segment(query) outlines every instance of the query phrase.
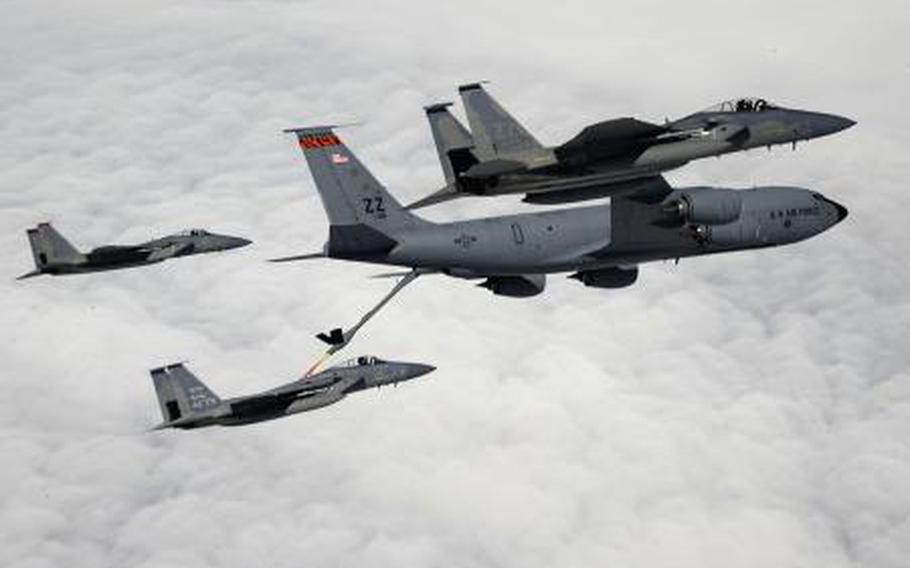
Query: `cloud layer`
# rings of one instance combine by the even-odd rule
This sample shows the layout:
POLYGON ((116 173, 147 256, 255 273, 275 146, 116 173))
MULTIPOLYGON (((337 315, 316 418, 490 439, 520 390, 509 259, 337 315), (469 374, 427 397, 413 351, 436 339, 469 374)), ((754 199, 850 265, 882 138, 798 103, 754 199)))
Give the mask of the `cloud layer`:
MULTIPOLYGON (((832 8, 826 3, 729 2, 606 4, 451 3, 195 2, 12 3, 0 30, 6 56, 0 60, 0 224, 2 397, 0 401, 0 564, 14 566, 626 566, 903 566, 910 552, 910 377, 907 240, 910 67, 906 4, 897 1, 832 8), (327 224, 301 156, 280 128, 313 122, 366 120, 346 135, 350 145, 403 202, 436 188, 442 179, 420 106, 456 97, 456 84, 491 79, 491 91, 546 142, 559 143, 593 120, 628 115, 660 121, 742 94, 853 117, 860 125, 830 140, 697 163, 670 176, 672 182, 740 186, 778 182, 812 187, 847 205, 851 217, 819 238, 787 248, 644 266, 637 287, 613 292, 592 290, 555 276, 545 295, 525 301, 496 298, 464 281, 421 278, 363 331, 348 352, 434 363, 440 370, 400 388, 363 393, 315 413, 239 429, 146 433, 160 418, 146 369, 182 359, 219 394, 234 396, 296 377, 320 351, 314 332, 355 320, 390 284, 367 279, 376 268, 333 262, 275 266, 264 258, 321 247, 327 224), (32 266, 23 229, 47 218, 81 247, 143 239, 193 226, 249 236, 255 247, 110 274, 12 282, 32 266)), ((434 220, 530 209, 510 198, 456 202, 427 212, 434 220)))

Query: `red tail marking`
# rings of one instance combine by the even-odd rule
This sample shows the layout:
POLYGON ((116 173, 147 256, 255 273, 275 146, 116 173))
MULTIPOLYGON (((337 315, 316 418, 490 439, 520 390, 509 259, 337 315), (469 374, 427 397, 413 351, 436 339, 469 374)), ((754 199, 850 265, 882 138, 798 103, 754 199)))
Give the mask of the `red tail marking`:
POLYGON ((304 136, 299 138, 299 143, 302 149, 315 149, 333 146, 342 144, 341 140, 334 134, 325 134, 323 135, 312 135, 304 136))

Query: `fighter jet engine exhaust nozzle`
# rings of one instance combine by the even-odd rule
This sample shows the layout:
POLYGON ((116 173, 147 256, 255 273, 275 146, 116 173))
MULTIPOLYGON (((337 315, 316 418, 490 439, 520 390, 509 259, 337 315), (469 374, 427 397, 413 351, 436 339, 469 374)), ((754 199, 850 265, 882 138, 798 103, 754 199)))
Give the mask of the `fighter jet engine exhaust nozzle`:
POLYGON ((524 298, 538 295, 544 291, 546 284, 546 275, 542 274, 529 274, 531 275, 511 276, 491 276, 477 286, 488 289, 495 295, 524 298))
POLYGON ((740 216, 742 208, 742 197, 736 190, 700 188, 678 193, 665 203, 664 211, 674 215, 684 224, 701 225, 724 225, 737 220, 740 216))

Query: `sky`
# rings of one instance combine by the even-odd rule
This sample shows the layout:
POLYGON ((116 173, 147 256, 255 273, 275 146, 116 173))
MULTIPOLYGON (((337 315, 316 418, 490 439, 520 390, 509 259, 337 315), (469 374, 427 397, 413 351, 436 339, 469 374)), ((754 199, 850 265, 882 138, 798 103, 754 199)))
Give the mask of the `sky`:
MULTIPOLYGON (((903 0, 832 4, 820 1, 540 2, 181 1, 79 2, 7 0, 0 28, 0 323, 0 565, 21 567, 350 566, 899 567, 910 557, 910 316, 906 171, 910 165, 910 8, 903 0), (296 378, 323 351, 314 333, 353 321, 391 287, 376 267, 333 261, 273 265, 266 258, 320 249, 328 226, 303 158, 285 126, 360 121, 344 139, 393 194, 408 203, 443 183, 422 105, 457 98, 456 85, 479 80, 544 143, 558 144, 595 121, 627 115, 659 123, 737 96, 754 95, 788 106, 846 115, 859 124, 838 135, 799 145, 699 161, 667 176, 673 185, 800 185, 822 192, 851 210, 846 221, 812 240, 786 247, 643 266, 634 288, 596 291, 555 274, 543 295, 524 300, 496 297, 466 281, 431 276, 418 280, 368 325, 345 352, 434 364, 438 371, 397 388, 361 393, 319 411, 243 428, 148 432, 161 418, 147 369, 181 360, 222 397, 252 392, 296 378), (193 226, 254 239, 245 249, 104 274, 13 281, 33 267, 24 230, 47 219, 81 249, 108 243, 134 243, 193 226)), ((512 197, 447 204, 425 211, 435 221, 535 209, 512 197)))

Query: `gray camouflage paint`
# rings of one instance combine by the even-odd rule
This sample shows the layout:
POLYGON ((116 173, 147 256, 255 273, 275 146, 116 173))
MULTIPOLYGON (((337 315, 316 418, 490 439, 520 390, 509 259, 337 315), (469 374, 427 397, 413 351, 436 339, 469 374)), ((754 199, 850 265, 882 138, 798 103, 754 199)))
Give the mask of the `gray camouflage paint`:
POLYGON ((211 233, 201 229, 194 229, 156 239, 137 245, 111 245, 98 247, 86 253, 81 253, 48 223, 41 223, 27 231, 36 269, 19 277, 19 279, 34 277, 42 274, 59 275, 95 272, 154 264, 170 258, 234 249, 248 245, 252 242, 242 238, 211 233))
POLYGON ((190 429, 214 425, 236 426, 271 420, 335 404, 351 393, 370 388, 392 385, 419 377, 433 371, 434 367, 424 364, 386 361, 373 357, 362 356, 344 363, 257 394, 236 397, 222 400, 182 364, 174 364, 150 370, 164 422, 154 428, 158 430, 167 428, 190 429))
POLYGON ((329 127, 290 129, 296 133, 330 221, 330 238, 324 249, 325 256, 436 271, 462 278, 524 276, 571 271, 587 272, 611 268, 627 268, 636 263, 787 244, 806 239, 827 230, 845 217, 847 209, 815 192, 797 187, 762 187, 746 190, 700 187, 673 190, 661 178, 628 195, 615 197, 611 204, 433 224, 403 209, 329 127))
POLYGON ((851 119, 835 115, 780 107, 759 99, 740 99, 661 125, 652 124, 629 118, 614 119, 591 125, 569 141, 557 147, 544 147, 479 84, 475 83, 458 87, 470 127, 470 132, 447 110, 448 104, 431 105, 425 109, 446 179, 446 187, 408 206, 417 208, 465 195, 495 195, 525 193, 530 203, 559 202, 562 195, 575 190, 595 186, 597 191, 587 193, 587 199, 620 193, 624 188, 612 184, 653 176, 682 166, 692 160, 762 147, 795 143, 837 133, 855 124, 851 119))

